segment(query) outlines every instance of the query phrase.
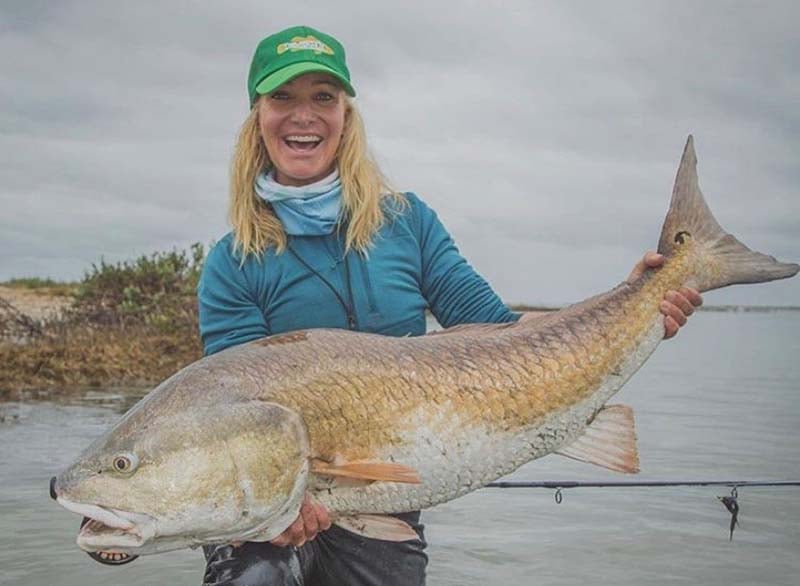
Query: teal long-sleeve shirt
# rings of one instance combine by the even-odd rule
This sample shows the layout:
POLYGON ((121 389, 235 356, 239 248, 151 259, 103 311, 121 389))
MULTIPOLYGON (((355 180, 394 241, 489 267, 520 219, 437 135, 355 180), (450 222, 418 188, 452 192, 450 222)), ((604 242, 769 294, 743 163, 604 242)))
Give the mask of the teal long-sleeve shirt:
POLYGON ((434 212, 414 194, 407 193, 407 206, 390 205, 386 218, 366 256, 353 250, 344 255, 344 235, 336 232, 326 236, 289 236, 289 249, 280 254, 269 248, 260 259, 250 255, 242 266, 240 255, 233 250, 233 236, 229 233, 212 248, 205 262, 198 288, 200 332, 207 355, 250 340, 294 330, 313 328, 342 328, 393 336, 422 335, 426 331, 425 310, 429 309, 444 327, 465 323, 496 323, 516 321, 520 315, 509 310, 486 282, 461 256, 454 242, 434 212))

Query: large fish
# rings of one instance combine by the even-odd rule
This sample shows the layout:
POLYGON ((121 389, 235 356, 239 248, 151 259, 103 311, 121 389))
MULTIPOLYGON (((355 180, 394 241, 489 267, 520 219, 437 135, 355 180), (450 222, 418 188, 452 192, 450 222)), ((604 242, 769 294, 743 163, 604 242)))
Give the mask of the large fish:
POLYGON ((656 348, 665 333, 659 305, 665 292, 686 285, 705 291, 736 283, 762 282, 794 276, 800 267, 754 252, 721 229, 706 204, 697 183, 695 151, 689 136, 657 250, 666 256, 663 266, 603 294, 540 319, 502 325, 461 326, 423 337, 396 338, 338 330, 308 330, 269 337, 234 347, 191 364, 158 386, 51 483, 51 494, 63 507, 92 519, 79 531, 78 546, 88 552, 113 551, 132 556, 220 542, 273 539, 295 519, 306 491, 331 511, 336 523, 367 536, 398 540, 417 537, 405 523, 385 514, 420 509, 457 498, 511 472, 528 461, 554 452, 629 473, 639 469, 632 414, 629 407, 605 405, 656 348))

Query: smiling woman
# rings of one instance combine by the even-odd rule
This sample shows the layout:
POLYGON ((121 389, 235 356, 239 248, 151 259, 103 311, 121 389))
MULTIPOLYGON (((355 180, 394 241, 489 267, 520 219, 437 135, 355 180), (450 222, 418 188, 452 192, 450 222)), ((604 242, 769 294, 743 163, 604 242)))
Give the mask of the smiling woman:
POLYGON ((258 101, 258 115, 260 132, 275 169, 274 178, 281 185, 300 186, 319 181, 335 170, 337 153, 343 133, 346 111, 344 91, 331 75, 320 73, 308 73, 288 82, 258 101))
MULTIPOLYGON (((249 71, 248 88, 251 110, 241 130, 232 161, 230 191, 230 219, 233 229, 208 254, 198 288, 200 328, 206 355, 271 334, 314 328, 339 328, 395 336, 417 336, 426 333, 426 309, 445 327, 468 323, 516 322, 521 316, 509 310, 482 277, 464 259, 434 212, 413 193, 399 193, 390 188, 373 160, 368 156, 364 128, 357 109, 343 46, 334 38, 310 27, 294 27, 269 36, 258 45, 249 71)), ((302 584, 423 585, 427 560, 419 510, 371 519, 379 528, 363 526, 359 534, 334 525, 326 509, 307 498, 286 510, 288 522, 267 528, 265 534, 241 536, 248 541, 206 546, 205 584, 302 584), (388 541, 363 535, 386 535, 389 527, 406 541, 388 541)), ((353 466, 375 471, 385 465, 378 453, 366 455, 353 446, 354 430, 340 438, 334 454, 310 453, 311 460, 324 462, 326 471, 353 466)), ((673 316, 680 324, 698 299, 680 296, 673 316)), ((367 475, 356 482, 387 480, 367 475)))
POLYGON ((287 218, 313 218, 322 223, 315 232, 329 234, 341 216, 349 221, 338 225, 345 231, 345 247, 364 251, 383 222, 387 201, 395 207, 404 206, 405 198, 390 188, 376 164, 368 154, 364 126, 354 101, 355 93, 345 61, 344 49, 334 38, 307 27, 295 27, 264 39, 259 45, 251 64, 248 86, 251 110, 241 129, 232 162, 230 219, 235 248, 245 256, 259 256, 272 245, 281 253, 287 245, 287 235, 307 235, 308 221, 300 228, 287 228, 287 218), (304 213, 292 213, 302 207, 304 213))

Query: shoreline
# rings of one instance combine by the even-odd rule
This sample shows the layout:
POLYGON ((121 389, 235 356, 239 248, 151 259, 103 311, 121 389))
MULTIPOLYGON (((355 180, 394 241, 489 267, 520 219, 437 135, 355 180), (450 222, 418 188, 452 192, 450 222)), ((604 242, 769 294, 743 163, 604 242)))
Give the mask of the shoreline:
MULTIPOLYGON (((139 314, 131 321, 107 322, 81 318, 75 319, 71 314, 79 309, 73 296, 56 287, 24 287, 0 285, 0 401, 45 399, 98 388, 151 387, 202 356, 194 297, 187 292, 173 294, 172 314, 168 314, 166 323, 158 322, 165 316, 163 299, 148 296, 142 297, 139 314)), ((698 311, 722 313, 738 313, 761 314, 788 311, 800 311, 800 306, 771 306, 721 305, 699 307, 698 311)), ((544 305, 510 304, 513 311, 552 312, 563 308, 544 305)), ((108 307, 102 302, 94 309, 108 307)))
MULTIPOLYGON (((56 316, 58 312, 72 305, 72 297, 61 292, 54 292, 51 287, 29 288, 0 284, 0 299, 8 303, 21 314, 36 321, 42 321, 56 316)), ((753 312, 800 311, 800 305, 776 305, 725 304, 721 305, 703 305, 695 311, 722 312, 753 312)), ((525 312, 549 312, 556 311, 566 308, 569 304, 556 305, 517 303, 506 303, 512 311, 525 312)))
POLYGON ((54 317, 62 310, 72 304, 71 297, 63 295, 54 294, 46 288, 34 288, 12 287, 0 284, 0 298, 9 304, 21 314, 36 321, 42 321, 54 317))

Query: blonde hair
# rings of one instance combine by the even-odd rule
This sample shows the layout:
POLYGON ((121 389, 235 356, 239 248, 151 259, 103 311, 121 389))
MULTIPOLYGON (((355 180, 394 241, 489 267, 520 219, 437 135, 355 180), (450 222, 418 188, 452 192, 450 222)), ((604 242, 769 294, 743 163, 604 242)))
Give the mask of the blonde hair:
MULTIPOLYGON (((354 249, 364 254, 386 218, 382 204, 385 197, 391 197, 401 206, 407 203, 403 195, 391 189, 376 163, 368 153, 364 126, 355 104, 345 96, 345 120, 343 134, 337 152, 337 164, 342 186, 342 217, 348 219, 345 240, 346 249, 354 249)), ((229 219, 233 228, 235 248, 242 254, 242 263, 250 253, 260 258, 266 247, 274 246, 279 253, 286 249, 287 239, 283 226, 270 207, 255 193, 254 184, 257 175, 272 165, 260 133, 257 101, 241 128, 231 163, 229 219)))

